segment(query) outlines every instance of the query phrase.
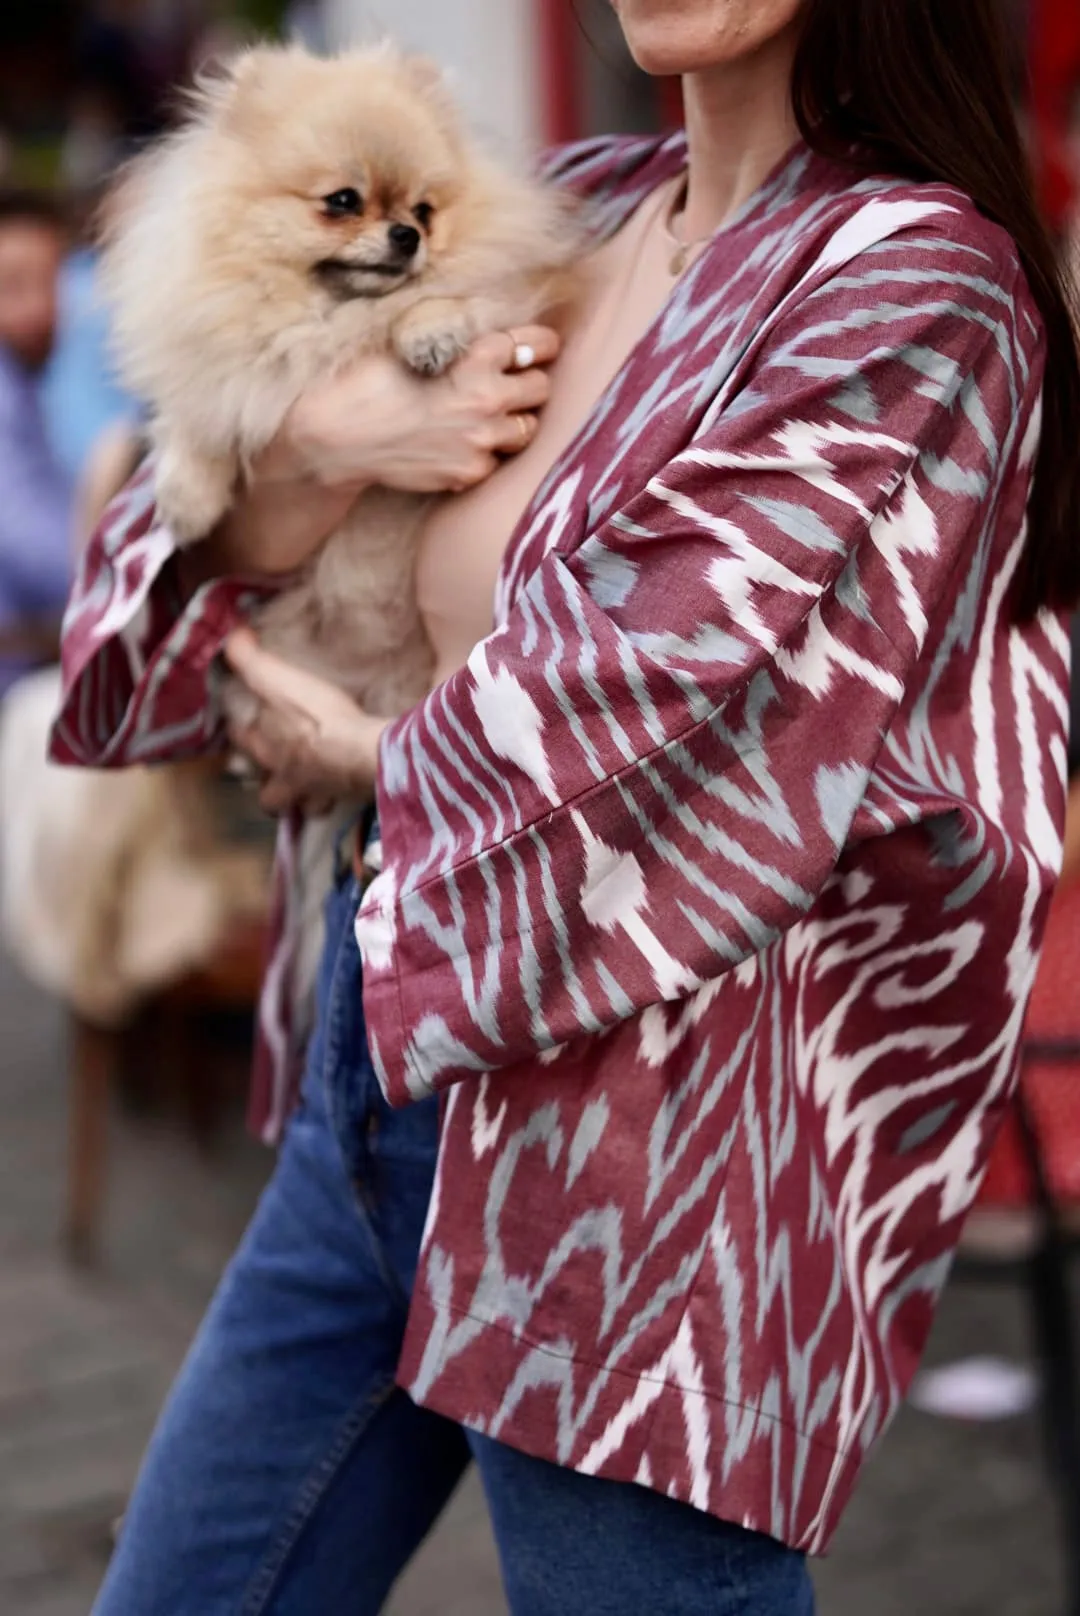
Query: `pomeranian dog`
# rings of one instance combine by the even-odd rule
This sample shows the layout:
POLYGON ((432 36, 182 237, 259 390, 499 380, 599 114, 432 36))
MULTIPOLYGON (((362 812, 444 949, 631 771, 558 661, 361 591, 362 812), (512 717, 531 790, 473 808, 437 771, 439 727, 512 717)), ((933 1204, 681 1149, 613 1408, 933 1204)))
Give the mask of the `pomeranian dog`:
MULTIPOLYGON (((469 134, 437 67, 386 45, 321 59, 297 47, 258 46, 193 93, 187 122, 126 170, 105 206, 102 280, 112 312, 118 361, 124 382, 149 406, 159 512, 181 545, 204 538, 226 513, 252 461, 277 433, 301 391, 362 355, 391 353, 416 372, 437 376, 484 333, 530 323, 566 302, 581 238, 570 205, 555 189, 517 176, 488 156, 469 134)), ((413 575, 416 541, 428 499, 377 488, 365 492, 299 579, 256 613, 252 623, 265 647, 339 685, 375 716, 395 716, 427 693, 432 656, 416 606, 413 575)), ((230 678, 225 708, 240 723, 254 717, 253 699, 230 678)))
MULTIPOLYGON (((437 376, 484 333, 528 324, 568 301, 582 238, 570 202, 553 188, 517 176, 487 155, 470 135, 437 68, 385 45, 322 60, 294 47, 259 46, 239 56, 223 74, 195 90, 185 123, 125 171, 106 203, 103 218, 103 280, 122 377, 149 408, 159 512, 182 546, 205 537, 227 512, 255 457, 273 439, 301 392, 363 355, 391 354, 418 373, 437 376)), ((430 498, 372 487, 300 575, 253 615, 253 625, 263 646, 341 686, 374 716, 394 717, 428 693, 434 662, 415 599, 415 551, 430 498)), ((322 933, 321 908, 332 877, 334 845, 348 809, 304 827, 298 845, 288 827, 289 927, 297 940, 291 1019, 298 1034, 309 1028, 322 933)), ((222 686, 226 714, 241 725, 256 717, 258 701, 231 675, 222 686)))

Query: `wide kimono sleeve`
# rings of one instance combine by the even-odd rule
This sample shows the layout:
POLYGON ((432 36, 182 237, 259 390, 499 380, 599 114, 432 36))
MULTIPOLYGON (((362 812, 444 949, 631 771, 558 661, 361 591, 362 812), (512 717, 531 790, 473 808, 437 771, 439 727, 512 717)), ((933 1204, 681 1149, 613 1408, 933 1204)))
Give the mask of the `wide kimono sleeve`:
MULTIPOLYGON (((64 694, 49 753, 56 762, 104 767, 178 759, 204 752, 222 742, 220 712, 214 697, 213 669, 226 636, 268 592, 240 579, 221 579, 208 584, 187 600, 178 586, 175 542, 155 510, 153 470, 150 464, 138 474, 108 510, 85 555, 65 616, 62 652, 64 694)), ((585 193, 633 168, 654 142, 604 137, 550 152, 544 168, 548 180, 585 193)))
POLYGON ((1006 244, 999 264, 943 276, 896 238, 889 272, 868 277, 855 266, 821 278, 763 337, 749 369, 682 452, 583 542, 557 540, 519 593, 501 628, 477 648, 467 666, 385 734, 378 793, 384 867, 367 891, 358 922, 368 1026, 379 1077, 390 1099, 399 1104, 482 1072, 529 1065, 577 1037, 600 1034, 655 1002, 680 999, 763 948, 812 906, 844 848, 886 734, 916 674, 930 619, 959 568, 974 568, 1006 478, 1028 476, 1038 409, 1029 298, 1006 244))
POLYGON ((213 667, 224 640, 260 596, 250 585, 235 579, 216 579, 186 598, 177 575, 175 541, 156 515, 152 466, 146 466, 111 505, 84 554, 65 617, 62 642, 63 696, 50 741, 50 757, 59 763, 109 767, 178 759, 209 751, 222 740, 220 713, 214 697, 213 667))

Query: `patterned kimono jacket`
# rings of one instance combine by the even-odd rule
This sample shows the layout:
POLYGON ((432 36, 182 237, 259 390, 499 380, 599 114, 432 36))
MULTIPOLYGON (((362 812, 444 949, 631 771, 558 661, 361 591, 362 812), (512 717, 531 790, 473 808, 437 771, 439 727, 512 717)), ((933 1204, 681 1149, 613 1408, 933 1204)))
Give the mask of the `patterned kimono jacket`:
MULTIPOLYGON (((381 1082, 393 1103, 444 1094, 440 1159, 399 1378, 417 1401, 529 1452, 598 1476, 632 1480, 813 1552, 827 1545, 863 1460, 902 1398, 1016 1075, 1018 1045, 1061 846, 1068 644, 1057 617, 1014 627, 1009 608, 1039 432, 1043 337, 1013 242, 956 191, 840 169, 798 147, 690 270, 522 518, 505 555, 493 632, 459 673, 386 734, 378 792, 385 861, 358 915, 370 1039, 381 1082)), ((184 604, 146 482, 119 500, 92 549, 68 618, 66 699, 54 733, 55 757, 98 764, 174 755, 209 744, 218 722, 206 672, 247 598, 241 584, 219 580, 184 604)), ((565 158, 562 177, 592 199, 598 232, 610 231, 686 161, 680 137, 592 143, 565 158)))

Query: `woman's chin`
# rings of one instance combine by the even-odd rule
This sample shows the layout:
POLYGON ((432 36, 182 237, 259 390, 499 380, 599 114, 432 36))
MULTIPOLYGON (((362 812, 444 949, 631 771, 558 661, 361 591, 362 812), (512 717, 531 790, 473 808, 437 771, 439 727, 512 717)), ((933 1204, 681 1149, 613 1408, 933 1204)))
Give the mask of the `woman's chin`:
POLYGON ((693 49, 693 43, 679 37, 681 30, 671 25, 661 27, 652 22, 635 25, 628 23, 624 16, 623 30, 630 53, 637 66, 648 75, 658 77, 677 77, 703 66, 702 57, 709 53, 693 49))
POLYGON ((694 70, 680 59, 674 57, 671 52, 661 49, 654 53, 640 53, 635 50, 631 53, 636 64, 647 76, 660 78, 671 78, 680 77, 694 70))
POLYGON ((679 77, 727 65, 752 56, 771 45, 794 38, 801 10, 800 0, 708 0, 618 0, 615 7, 631 56, 642 71, 654 77, 679 77))
POLYGON ((644 37, 638 38, 630 28, 625 31, 630 52, 637 66, 649 76, 675 78, 717 67, 746 53, 740 42, 732 42, 728 49, 714 41, 682 41, 672 37, 673 30, 660 31, 651 28, 643 31, 644 37))

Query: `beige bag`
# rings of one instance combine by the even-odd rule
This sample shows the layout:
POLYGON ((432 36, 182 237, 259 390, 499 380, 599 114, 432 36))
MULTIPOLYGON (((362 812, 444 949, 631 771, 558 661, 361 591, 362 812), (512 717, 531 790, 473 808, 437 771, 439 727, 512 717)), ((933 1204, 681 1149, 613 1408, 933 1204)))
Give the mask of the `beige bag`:
POLYGON ((235 922, 265 913, 268 869, 264 850, 222 845, 210 801, 211 774, 205 764, 99 771, 57 767, 46 760, 47 735, 60 698, 60 672, 50 668, 19 681, 6 696, 0 716, 0 925, 6 945, 29 978, 99 1025, 116 1025, 127 1019, 146 998, 211 960, 235 922))

